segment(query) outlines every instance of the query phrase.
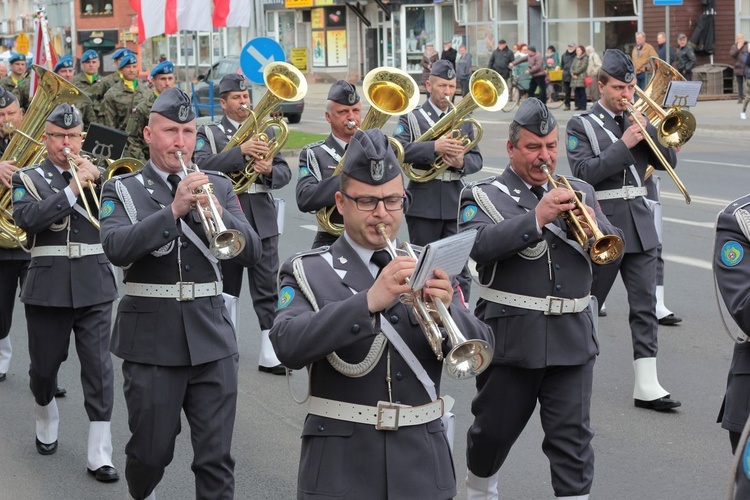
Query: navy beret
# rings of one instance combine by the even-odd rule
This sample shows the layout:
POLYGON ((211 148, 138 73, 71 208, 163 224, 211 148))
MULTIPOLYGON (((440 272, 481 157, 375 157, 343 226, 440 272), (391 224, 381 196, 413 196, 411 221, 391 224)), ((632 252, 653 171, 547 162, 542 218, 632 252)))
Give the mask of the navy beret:
POLYGON ((11 64, 17 61, 26 61, 26 56, 23 54, 15 52, 12 52, 10 57, 9 59, 9 63, 11 64))
POLYGON ((195 114, 189 97, 180 89, 175 87, 164 90, 156 99, 151 109, 151 113, 158 113, 172 121, 179 123, 186 123, 195 119, 195 114))
POLYGON ((65 55, 60 57, 58 61, 54 66, 53 71, 56 72, 63 68, 72 68, 74 65, 74 63, 72 55, 65 55))
POLYGON ((623 82, 629 83, 635 79, 635 70, 632 60, 628 56, 618 49, 607 49, 603 56, 601 70, 605 72, 614 78, 623 82))
POLYGON ((348 106, 354 105, 360 101, 360 97, 357 92, 356 87, 352 84, 343 80, 339 80, 333 84, 329 90, 327 98, 329 100, 348 106))
POLYGON ((113 60, 117 60, 119 59, 128 53, 132 53, 133 52, 129 49, 124 47, 118 49, 112 54, 112 58, 113 60))
POLYGON ((364 130, 358 130, 350 140, 344 159, 343 173, 357 180, 370 185, 381 185, 401 175, 401 168, 386 136, 380 129, 368 129, 364 130))
POLYGON ((557 125, 557 121, 549 111, 546 105, 536 98, 528 98, 523 100, 513 119, 517 124, 540 137, 544 137, 554 130, 557 125))
POLYGON ((152 68, 150 73, 150 77, 153 78, 160 74, 174 74, 174 64, 169 61, 163 61, 152 68))
POLYGON ((455 78, 456 76, 455 70, 452 63, 450 61, 443 59, 433 62, 430 73, 430 76, 436 76, 443 79, 450 80, 455 78))
POLYGON ((57 106, 47 118, 46 121, 64 129, 71 129, 82 124, 80 112, 74 107, 67 103, 64 103, 57 106))
POLYGON ((118 69, 122 69, 126 66, 132 64, 137 64, 137 57, 132 52, 128 52, 130 53, 125 54, 120 60, 118 64, 118 69))
POLYGON ((0 109, 4 109, 17 100, 16 96, 12 92, 7 90, 3 87, 0 86, 0 109))
POLYGON ((220 80, 219 87, 219 94, 222 94, 226 92, 243 92, 248 90, 247 85, 245 81, 245 77, 243 75, 236 73, 231 73, 226 75, 220 80))
POLYGON ((82 63, 97 59, 99 58, 98 54, 95 50, 91 49, 85 51, 82 55, 81 60, 82 63))

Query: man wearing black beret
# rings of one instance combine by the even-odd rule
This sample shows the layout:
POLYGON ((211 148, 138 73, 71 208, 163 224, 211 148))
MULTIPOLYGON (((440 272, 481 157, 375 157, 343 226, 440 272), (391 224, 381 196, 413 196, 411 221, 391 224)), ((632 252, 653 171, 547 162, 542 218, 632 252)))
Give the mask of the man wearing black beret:
POLYGON ((598 79, 601 97, 591 110, 577 115, 567 125, 567 154, 572 173, 593 185, 602 208, 612 222, 625 232, 625 253, 620 265, 597 266, 592 291, 602 305, 620 271, 628 294, 630 324, 633 347, 635 380, 633 394, 635 406, 658 411, 666 411, 681 406, 658 382, 656 358, 658 349, 656 305, 656 280, 659 239, 652 212, 646 199, 647 191, 644 178, 648 164, 658 169, 665 169, 647 143, 641 130, 633 121, 638 119, 666 160, 674 167, 677 162, 675 151, 659 144, 656 130, 642 114, 631 116, 626 111, 626 104, 632 102, 636 81, 635 68, 629 57, 617 49, 610 49, 605 52, 598 79))
MULTIPOLYGON (((442 367, 399 295, 410 292, 407 278, 414 272, 415 260, 404 255, 391 259, 384 238, 395 239, 402 221, 406 197, 401 169, 384 133, 378 129, 357 131, 350 141, 335 198, 338 211, 343 215, 344 234, 331 245, 292 257, 282 265, 279 280, 279 306, 270 337, 282 363, 295 369, 311 366, 309 409, 303 426, 297 499, 313 499, 327 497, 408 500, 436 500, 453 498, 457 494, 452 459, 441 418, 453 403, 450 397, 438 398, 442 367), (378 231, 382 223, 385 237, 378 231)), ((448 276, 439 269, 425 287, 426 296, 444 303, 465 337, 487 339, 491 332, 464 307, 448 276)))
MULTIPOLYGON (((426 84, 429 98, 422 106, 400 117, 393 136, 405 147, 405 163, 412 163, 415 174, 424 175, 440 157, 449 167, 432 181, 410 181, 408 188, 414 198, 406 214, 406 218, 411 242, 421 246, 457 233, 456 208, 458 204, 460 192, 464 185, 463 177, 478 172, 482 167, 483 161, 478 144, 467 151, 462 141, 445 133, 433 140, 415 141, 432 127, 449 111, 456 88, 456 74, 450 62, 441 59, 433 64, 430 75, 426 84)), ((471 289, 471 276, 467 268, 457 277, 464 297, 468 300, 471 289)), ((465 124, 460 127, 461 134, 470 140, 474 139, 473 125, 465 124)))
POLYGON ((217 210, 209 216, 219 218, 227 228, 241 232, 247 244, 233 259, 250 268, 260 260, 260 240, 242 213, 229 180, 222 173, 184 170, 182 163, 190 164, 197 133, 194 111, 189 97, 177 87, 163 91, 154 102, 144 137, 150 148, 150 160, 142 170, 111 179, 104 185, 101 208, 101 232, 104 249, 113 264, 124 267, 125 296, 120 301, 111 345, 112 353, 123 359, 124 394, 128 412, 131 437, 125 448, 129 499, 155 499, 155 490, 173 456, 176 438, 180 432, 182 411, 189 423, 194 455, 192 463, 197 498, 223 499, 234 497, 234 462, 231 451, 238 385, 238 356, 236 333, 223 299, 221 268, 208 247, 209 242, 197 210, 206 208, 208 196, 212 196, 217 210), (213 194, 206 194, 210 182, 213 194))
MULTIPOLYGON (((13 175, 13 217, 16 224, 27 232, 31 247, 31 263, 21 291, 21 300, 24 304, 29 338, 30 370, 30 386, 35 399, 36 449, 42 456, 57 452, 59 415, 55 398, 58 368, 67 358, 72 330, 80 363, 85 407, 89 421, 87 469, 100 482, 118 481, 119 475, 113 466, 110 421, 113 405, 113 367, 109 349, 112 303, 118 297, 114 270, 104 254, 96 221, 97 213, 90 214, 81 204, 82 196, 91 196, 88 186, 96 186, 101 173, 91 162, 79 156, 82 140, 82 123, 79 111, 68 104, 60 104, 47 118, 42 139, 48 154, 44 162, 18 171, 13 175), (75 163, 77 167, 73 170, 69 162, 75 163), (79 192, 82 185, 87 192, 79 192)), ((93 201, 87 202, 94 211, 93 201)))
MULTIPOLYGON (((225 150, 226 146, 246 120, 255 120, 250 115, 251 101, 244 75, 233 73, 222 78, 219 85, 220 103, 225 114, 219 123, 209 124, 200 127, 193 159, 201 168, 229 173, 244 171, 248 162, 252 161, 251 170, 258 174, 256 180, 237 195, 247 219, 262 240, 262 265, 247 270, 248 283, 260 330, 260 347, 258 367, 261 372, 283 375, 287 372, 277 359, 269 340, 268 333, 273 323, 277 300, 276 281, 279 264, 278 245, 280 230, 273 194, 273 190, 282 188, 291 181, 291 170, 280 152, 273 157, 269 156, 268 143, 259 139, 254 133, 241 144, 225 150)), ((224 278, 224 292, 238 301, 242 287, 244 268, 234 261, 230 260, 222 263, 224 278)), ((265 131, 269 136, 269 141, 274 138, 273 128, 265 131)), ((262 121, 264 117, 256 117, 262 121)))
MULTIPOLYGON (((337 229, 342 227, 342 217, 335 209, 335 194, 338 190, 339 181, 333 174, 344 155, 348 144, 360 125, 362 104, 355 85, 340 79, 332 85, 328 94, 324 116, 330 125, 331 132, 325 140, 309 144, 302 149, 299 156, 299 174, 296 190, 296 199, 299 210, 304 212, 326 211, 329 215, 330 225, 337 229)), ((319 225, 312 248, 330 245, 337 239, 340 232, 319 225)))

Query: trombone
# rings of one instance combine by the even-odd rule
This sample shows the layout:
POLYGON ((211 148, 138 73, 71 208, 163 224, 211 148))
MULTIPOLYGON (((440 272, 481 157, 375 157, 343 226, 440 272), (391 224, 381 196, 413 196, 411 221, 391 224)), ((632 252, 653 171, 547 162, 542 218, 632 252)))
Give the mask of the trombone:
MULTIPOLYGON (((79 195, 82 199, 85 209, 89 217, 91 223, 98 231, 100 228, 100 224, 97 216, 94 215, 92 211, 88 200, 85 194, 84 189, 77 175, 79 170, 79 166, 76 163, 70 148, 66 147, 63 150, 69 165, 73 179, 78 188, 79 195)), ((100 204, 98 196, 96 192, 96 188, 92 180, 88 180, 86 186, 91 192, 92 198, 96 207, 98 215, 100 209, 100 204)))
MULTIPOLYGON (((400 298, 400 302, 412 306, 413 310, 430 346, 439 361, 443 360, 443 364, 444 370, 449 377, 459 379, 475 377, 484 371, 492 361, 493 350, 486 341, 478 339, 467 340, 460 331, 445 305, 441 300, 431 300, 434 309, 430 308, 420 295, 419 290, 408 294, 403 294, 400 298), (447 356, 443 359, 442 344, 443 336, 439 326, 432 316, 432 312, 436 312, 440 321, 440 325, 445 329, 451 349, 447 356)), ((398 250, 388 236, 385 224, 381 223, 376 226, 376 230, 383 238, 392 258, 397 258, 398 250)), ((403 251, 412 258, 418 259, 411 245, 404 242, 403 251)))
MULTIPOLYGON (((195 194, 207 194, 208 202, 208 207, 205 208, 197 203, 195 208, 199 214, 204 231, 209 242, 209 247, 211 252, 217 259, 222 260, 230 259, 236 257, 244 248, 246 243, 244 235, 239 231, 232 229, 227 229, 222 220, 212 196, 213 188, 212 183, 206 183, 197 190, 195 194)), ((178 150, 175 153, 186 176, 189 172, 188 169, 182 157, 183 153, 178 150)), ((193 164, 194 171, 200 172, 197 165, 193 164)))
POLYGON ((623 241, 618 235, 604 235, 586 209, 585 205, 579 198, 568 181, 564 176, 559 176, 556 181, 550 173, 547 164, 542 164, 541 169, 546 175, 552 187, 564 187, 574 192, 574 196, 572 202, 581 213, 584 220, 580 222, 571 209, 561 215, 572 231, 577 241, 585 250, 588 246, 588 238, 583 227, 589 227, 595 240, 588 250, 593 263, 601 265, 608 264, 616 260, 623 252, 623 241))

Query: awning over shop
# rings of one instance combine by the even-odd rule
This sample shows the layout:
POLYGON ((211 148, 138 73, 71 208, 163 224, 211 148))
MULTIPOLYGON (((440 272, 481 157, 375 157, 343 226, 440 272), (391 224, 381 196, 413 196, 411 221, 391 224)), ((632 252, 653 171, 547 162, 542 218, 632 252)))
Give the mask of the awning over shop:
POLYGON ((93 49, 106 53, 114 49, 118 41, 118 30, 96 30, 92 31, 78 31, 78 39, 82 44, 84 50, 93 49))

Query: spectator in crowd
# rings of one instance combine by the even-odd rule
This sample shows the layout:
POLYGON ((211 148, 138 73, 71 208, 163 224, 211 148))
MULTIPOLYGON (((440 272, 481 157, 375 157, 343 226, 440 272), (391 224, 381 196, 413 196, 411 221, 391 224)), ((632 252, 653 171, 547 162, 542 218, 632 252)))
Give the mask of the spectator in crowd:
POLYGON ((1 63, 0 64, 0 78, 4 78, 7 76, 8 72, 7 66, 5 64, 1 63))
POLYGON ((546 70, 557 68, 560 64, 560 60, 559 55, 556 51, 555 45, 551 45, 547 48, 546 55, 546 70))
POLYGON ((667 62, 672 66, 676 60, 676 52, 675 48, 667 43, 667 38, 665 32, 659 32, 657 35, 657 53, 659 58, 667 62), (667 59, 667 52, 669 55, 669 59, 667 59))
POLYGON ((692 71, 696 64, 696 57, 693 48, 687 44, 688 40, 686 34, 680 34, 677 39, 678 48, 676 54, 675 63, 675 67, 682 75, 688 81, 692 80, 692 71))
POLYGON ((646 78, 647 72, 652 70, 649 60, 650 57, 659 57, 653 46, 646 42, 646 37, 644 32, 637 32, 635 36, 636 44, 633 48, 631 56, 635 69, 637 84, 641 89, 645 88, 647 82, 646 78))
POLYGON ((737 34, 735 43, 730 50, 730 55, 734 60, 734 73, 737 85, 738 93, 738 103, 743 103, 745 95, 744 89, 745 73, 745 64, 748 53, 748 45, 744 38, 743 33, 737 34))
POLYGON ((587 103, 585 79, 588 69, 588 56, 585 49, 581 44, 576 47, 576 56, 571 66, 571 86, 574 90, 575 98, 575 111, 585 111, 587 107, 587 103))
POLYGON ((458 83, 461 89, 462 96, 465 96, 469 94, 469 82, 471 75, 472 59, 472 55, 467 52, 466 46, 463 44, 459 46, 458 55, 456 61, 456 71, 458 83))
POLYGON ((545 105, 547 96, 546 87, 546 78, 547 74, 544 60, 541 54, 537 52, 536 47, 532 46, 527 47, 523 46, 526 53, 522 58, 516 60, 516 62, 528 61, 528 65, 522 76, 529 78, 528 89, 528 95, 531 97, 536 97, 537 88, 540 94, 539 98, 545 105))
POLYGON ((488 63, 488 67, 501 75, 506 80, 510 79, 511 71, 511 67, 508 65, 513 62, 515 58, 514 54, 507 46, 506 40, 500 39, 497 47, 493 52, 488 63))
POLYGON ((563 82, 564 104, 564 110, 570 110, 571 92, 571 66, 576 56, 575 47, 578 45, 574 42, 570 42, 565 53, 561 57, 561 64, 563 71, 563 82))
POLYGON ((592 102, 598 101, 600 94, 597 83, 599 69, 601 69, 602 61, 600 56, 592 45, 586 46, 586 53, 588 56, 587 76, 591 78, 592 83, 586 86, 586 90, 587 98, 592 102))
MULTIPOLYGON (((423 69, 422 78, 420 83, 424 86, 425 85, 430 74, 430 72, 433 63, 439 59, 439 53, 434 49, 434 45, 432 42, 428 42, 425 47, 425 49, 421 63, 423 69)), ((429 92, 427 96, 429 99, 429 92)))
POLYGON ((457 51, 452 46, 452 42, 447 40, 444 44, 444 49, 442 53, 440 58, 449 61, 453 66, 455 71, 456 65, 457 51))
POLYGON ((528 93, 531 77, 527 71, 529 67, 528 58, 528 49, 527 45, 522 43, 519 47, 519 51, 514 60, 510 65, 511 68, 519 86, 524 92, 528 93))

